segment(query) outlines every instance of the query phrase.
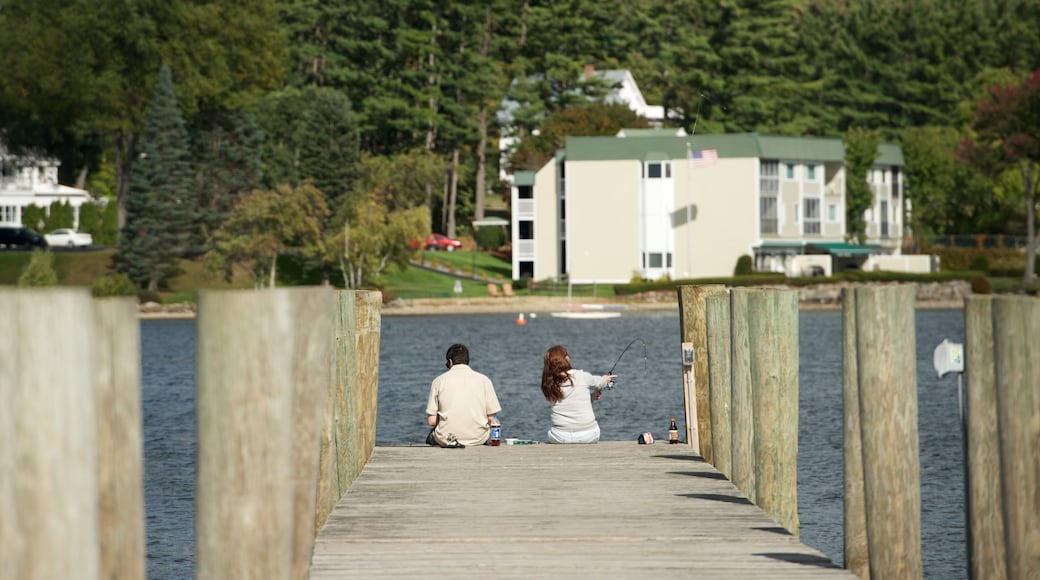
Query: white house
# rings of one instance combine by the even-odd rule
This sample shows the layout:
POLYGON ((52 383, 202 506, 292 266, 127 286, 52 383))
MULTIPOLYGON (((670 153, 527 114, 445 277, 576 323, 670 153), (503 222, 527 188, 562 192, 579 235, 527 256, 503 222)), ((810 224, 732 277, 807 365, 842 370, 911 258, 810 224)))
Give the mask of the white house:
MULTIPOLYGON (((652 127, 659 127, 665 119, 664 106, 648 104, 630 71, 623 69, 596 70, 592 65, 586 65, 583 74, 585 79, 596 78, 606 83, 610 88, 602 99, 606 105, 625 104, 638 115, 646 119, 652 127)), ((500 156, 500 181, 511 182, 512 176, 508 169, 507 157, 518 141, 512 126, 513 115, 520 104, 510 99, 506 99, 495 117, 502 128, 499 142, 500 156)))
POLYGON ((740 255, 752 255, 756 269, 798 275, 819 269, 826 274, 849 267, 860 267, 870 254, 899 254, 902 235, 903 157, 899 146, 882 143, 870 175, 875 198, 872 209, 866 213, 868 241, 864 247, 846 243, 844 147, 840 139, 760 135, 755 133, 688 136, 660 131, 624 131, 620 137, 568 137, 565 148, 537 171, 516 172, 512 190, 512 277, 542 280, 568 275, 576 283, 626 283, 634 277, 675 279, 731 276, 740 255))
POLYGON ((79 209, 84 203, 91 202, 92 198, 86 190, 66 186, 58 183, 58 161, 40 156, 19 156, 9 153, 4 146, 0 143, 0 224, 9 225, 21 225, 23 210, 30 205, 47 208, 54 202, 68 202, 73 209, 75 227, 79 222, 79 209))

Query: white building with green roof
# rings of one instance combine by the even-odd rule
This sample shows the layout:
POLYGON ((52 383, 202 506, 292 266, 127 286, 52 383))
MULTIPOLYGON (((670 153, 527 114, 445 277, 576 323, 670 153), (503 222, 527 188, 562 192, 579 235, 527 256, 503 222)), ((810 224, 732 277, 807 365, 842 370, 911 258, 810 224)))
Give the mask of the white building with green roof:
POLYGON ((846 244, 844 147, 840 139, 759 135, 754 133, 689 136, 656 132, 622 132, 616 137, 568 137, 565 148, 539 170, 516 172, 512 189, 512 221, 513 277, 543 280, 569 275, 574 283, 625 283, 637 276, 646 279, 731 276, 740 255, 753 255, 756 270, 802 274, 817 268, 825 273, 862 264, 869 254, 898 254, 903 231, 903 158, 899 146, 883 143, 867 178, 874 192, 874 204, 865 214, 868 238, 866 247, 846 244))

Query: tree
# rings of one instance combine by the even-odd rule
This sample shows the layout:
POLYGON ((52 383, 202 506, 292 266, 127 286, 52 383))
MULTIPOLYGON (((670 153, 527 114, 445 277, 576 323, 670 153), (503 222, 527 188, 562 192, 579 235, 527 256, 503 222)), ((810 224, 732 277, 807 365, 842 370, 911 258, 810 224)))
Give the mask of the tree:
POLYGON ((430 230, 430 212, 424 204, 426 183, 444 173, 444 163, 437 157, 421 148, 392 158, 368 156, 362 158, 360 200, 351 207, 341 229, 331 233, 329 249, 339 261, 345 284, 348 288, 360 288, 372 283, 390 263, 406 265, 411 253, 410 243, 417 239, 423 239, 430 230))
POLYGON ((275 287, 277 278, 276 264, 279 255, 291 251, 299 252, 305 257, 317 257, 325 254, 323 223, 328 214, 328 208, 321 192, 309 182, 297 187, 282 185, 273 190, 257 190, 238 199, 227 220, 214 236, 214 248, 207 254, 206 261, 208 269, 221 272, 229 280, 234 265, 243 265, 250 274, 257 288, 275 287))
POLYGON ((1035 259, 1037 252, 1036 221, 1037 205, 1036 200, 1037 188, 1040 183, 1040 67, 1021 82, 990 87, 986 96, 978 101, 971 125, 972 135, 963 141, 959 152, 963 161, 996 175, 1010 169, 1018 170, 1024 195, 1027 238, 1027 254, 1023 282, 1030 285, 1036 280, 1035 259))
POLYGON ((846 238, 862 243, 866 240, 866 225, 864 214, 873 205, 873 193, 867 180, 868 172, 877 156, 880 138, 875 132, 859 129, 853 129, 846 133, 843 139, 845 147, 846 195, 846 238))
POLYGON ((53 254, 49 251, 41 251, 37 250, 32 253, 30 261, 20 275, 18 279, 18 287, 48 287, 57 285, 58 278, 53 265, 53 254))
POLYGON ((648 123, 625 105, 621 104, 610 105, 594 103, 579 107, 572 107, 553 114, 544 120, 537 134, 526 138, 517 148, 510 160, 510 165, 516 169, 538 170, 551 159, 557 150, 564 147, 566 138, 570 136, 610 136, 625 128, 647 128, 648 123))
POLYGON ((196 198, 194 204, 192 244, 201 247, 207 244, 212 234, 227 217, 237 198, 261 186, 261 146, 263 136, 254 115, 239 111, 230 113, 208 116, 209 126, 196 125, 191 132, 193 136, 196 198))
POLYGON ((175 92, 170 67, 163 66, 140 141, 141 155, 133 171, 130 190, 126 203, 127 219, 116 258, 117 270, 128 275, 139 286, 155 293, 163 281, 176 271, 177 263, 189 238, 194 210, 195 193, 188 135, 175 92))

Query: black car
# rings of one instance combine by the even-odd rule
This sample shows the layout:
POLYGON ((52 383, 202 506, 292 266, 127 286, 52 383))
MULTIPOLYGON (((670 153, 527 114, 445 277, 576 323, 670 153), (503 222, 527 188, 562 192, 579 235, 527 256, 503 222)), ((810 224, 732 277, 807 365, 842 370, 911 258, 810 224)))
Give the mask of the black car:
POLYGON ((47 248, 48 244, 44 238, 32 229, 25 227, 0 227, 0 248, 19 249, 47 248))

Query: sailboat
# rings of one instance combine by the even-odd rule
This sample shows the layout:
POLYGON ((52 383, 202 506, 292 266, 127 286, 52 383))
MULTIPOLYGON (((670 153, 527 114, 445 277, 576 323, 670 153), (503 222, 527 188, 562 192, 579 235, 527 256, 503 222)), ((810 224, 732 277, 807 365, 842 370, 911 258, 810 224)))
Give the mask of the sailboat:
POLYGON ((617 318, 621 316, 621 312, 626 307, 622 305, 590 304, 574 304, 572 301, 572 285, 570 277, 568 275, 568 300, 566 304, 567 310, 563 311, 550 313, 552 317, 570 319, 604 319, 617 318))

